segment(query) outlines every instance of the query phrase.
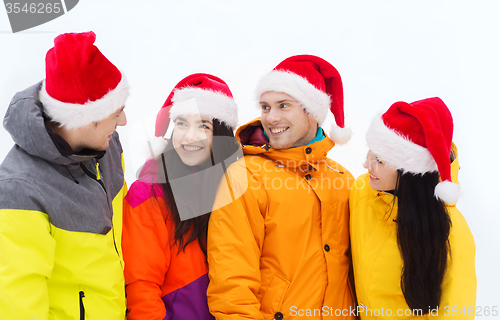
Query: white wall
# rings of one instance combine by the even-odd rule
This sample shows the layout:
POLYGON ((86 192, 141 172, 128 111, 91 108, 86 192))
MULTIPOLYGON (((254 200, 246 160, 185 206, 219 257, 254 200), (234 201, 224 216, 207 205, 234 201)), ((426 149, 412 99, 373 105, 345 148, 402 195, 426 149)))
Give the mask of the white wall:
MULTIPOLYGON (((329 155, 344 165, 356 176, 364 172, 361 165, 367 149, 364 142, 364 133, 372 116, 399 100, 410 102, 433 96, 440 96, 451 110, 455 121, 454 140, 459 148, 461 169, 460 180, 465 194, 457 204, 468 222, 476 241, 476 268, 478 280, 477 306, 500 306, 500 277, 497 271, 500 264, 500 212, 494 200, 499 194, 497 161, 499 157, 497 124, 500 113, 498 94, 500 86, 500 25, 498 1, 433 0, 407 1, 396 0, 318 1, 238 1, 234 0, 190 1, 175 1, 83 0, 70 12, 55 20, 22 33, 12 34, 6 12, 0 9, 0 115, 4 113, 13 94, 44 78, 44 59, 46 51, 52 47, 54 37, 61 33, 94 30, 98 36, 96 44, 105 55, 126 74, 133 89, 126 110, 130 125, 119 129, 126 154, 127 179, 130 184, 140 163, 132 138, 143 136, 142 122, 151 130, 154 116, 175 84, 186 75, 196 72, 212 73, 222 78, 230 85, 240 109, 240 124, 260 115, 253 99, 253 89, 259 78, 288 56, 305 53, 319 55, 335 65, 344 79, 346 122, 356 133, 348 146, 334 148, 329 155)), ((13 143, 8 134, 0 128, 0 159, 4 158, 13 143)))

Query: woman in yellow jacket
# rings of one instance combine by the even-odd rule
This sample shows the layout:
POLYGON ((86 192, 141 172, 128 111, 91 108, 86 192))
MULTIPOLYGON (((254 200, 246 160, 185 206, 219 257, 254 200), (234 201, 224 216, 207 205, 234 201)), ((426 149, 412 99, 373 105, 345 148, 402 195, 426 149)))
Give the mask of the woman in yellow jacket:
POLYGON ((474 318, 476 294, 476 281, 474 261, 475 251, 474 240, 465 220, 454 204, 461 194, 457 183, 458 163, 456 147, 452 142, 453 124, 451 113, 440 98, 430 98, 411 103, 395 102, 383 116, 374 118, 366 135, 369 151, 364 166, 369 172, 358 178, 350 195, 351 222, 350 227, 356 291, 359 305, 358 310, 361 319, 380 318, 400 319, 415 318, 445 319, 474 318))

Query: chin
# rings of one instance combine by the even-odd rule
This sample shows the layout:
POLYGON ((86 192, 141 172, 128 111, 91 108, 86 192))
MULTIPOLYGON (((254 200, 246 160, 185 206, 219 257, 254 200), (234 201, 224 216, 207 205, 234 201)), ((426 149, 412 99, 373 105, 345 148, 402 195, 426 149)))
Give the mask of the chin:
POLYGON ((293 143, 291 143, 288 141, 272 141, 272 139, 271 138, 270 144, 273 148, 279 150, 291 148, 293 145, 293 143))
POLYGON ((370 180, 369 183, 370 187, 375 190, 382 191, 384 191, 379 188, 381 187, 376 184, 378 183, 375 183, 370 180))
POLYGON ((203 161, 198 160, 200 159, 186 158, 181 158, 181 160, 185 165, 190 166, 196 166, 202 163, 203 161))
POLYGON ((96 148, 93 148, 93 150, 100 151, 106 151, 109 147, 109 143, 106 143, 106 144, 96 148))

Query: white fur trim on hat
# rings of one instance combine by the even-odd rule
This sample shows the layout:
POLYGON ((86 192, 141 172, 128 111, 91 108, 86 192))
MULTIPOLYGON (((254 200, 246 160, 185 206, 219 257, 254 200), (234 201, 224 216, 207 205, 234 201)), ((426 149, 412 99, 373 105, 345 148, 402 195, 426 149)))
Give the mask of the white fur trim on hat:
POLYGON ((434 159, 428 149, 418 145, 405 137, 390 129, 385 125, 380 114, 373 119, 369 128, 366 134, 366 139, 369 149, 388 165, 397 169, 402 169, 404 173, 408 172, 413 173, 422 173, 438 171, 438 169, 434 159))
POLYGON ((129 85, 123 73, 122 78, 115 89, 111 90, 100 99, 93 101, 89 101, 84 104, 65 103, 50 96, 46 91, 45 80, 43 82, 42 87, 39 93, 39 97, 48 116, 53 120, 60 123, 68 129, 76 129, 84 126, 92 122, 98 122, 108 117, 123 106, 129 95, 129 85))
POLYGON ((259 101, 262 94, 269 91, 282 92, 288 94, 301 103, 304 109, 321 125, 324 121, 331 106, 331 100, 328 94, 318 89, 304 78, 292 72, 278 71, 272 71, 263 77, 258 84, 256 90, 257 100, 259 101))
POLYGON ((216 92, 199 88, 188 87, 186 88, 178 89, 176 90, 172 99, 172 106, 170 110, 170 119, 175 120, 178 116, 190 114, 199 114, 213 119, 215 118, 223 122, 234 130, 237 126, 238 122, 238 117, 237 106, 234 100, 221 92, 216 92))
POLYGON ((435 192, 434 193, 436 198, 440 199, 447 203, 452 203, 450 204, 457 202, 457 201, 462 194, 462 192, 459 185, 455 183, 448 181, 444 181, 439 183, 438 183, 435 188, 435 192))
POLYGON ((168 144, 168 140, 167 140, 163 137, 150 137, 147 142, 147 143, 140 152, 144 154, 146 159, 156 159, 165 151, 168 144))

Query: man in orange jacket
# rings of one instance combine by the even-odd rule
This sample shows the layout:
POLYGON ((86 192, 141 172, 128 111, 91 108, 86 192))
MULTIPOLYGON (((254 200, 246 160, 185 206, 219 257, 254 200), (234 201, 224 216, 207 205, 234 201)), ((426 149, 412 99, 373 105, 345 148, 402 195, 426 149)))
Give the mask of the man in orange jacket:
POLYGON ((236 133, 246 156, 229 167, 225 180, 220 187, 209 224, 208 237, 209 286, 208 297, 210 311, 218 320, 233 319, 293 319, 297 318, 320 319, 334 317, 353 319, 355 315, 352 292, 348 278, 349 269, 348 196, 353 177, 346 169, 326 156, 335 143, 346 143, 350 137, 350 130, 344 128, 343 91, 340 75, 330 63, 318 57, 307 55, 288 57, 261 80, 257 88, 257 97, 261 107, 261 117, 239 128, 236 133), (320 126, 330 109, 336 122, 328 137, 320 126))

